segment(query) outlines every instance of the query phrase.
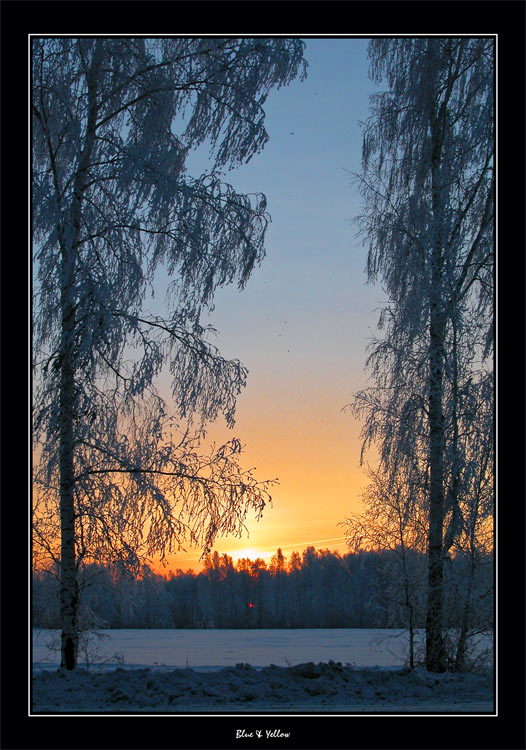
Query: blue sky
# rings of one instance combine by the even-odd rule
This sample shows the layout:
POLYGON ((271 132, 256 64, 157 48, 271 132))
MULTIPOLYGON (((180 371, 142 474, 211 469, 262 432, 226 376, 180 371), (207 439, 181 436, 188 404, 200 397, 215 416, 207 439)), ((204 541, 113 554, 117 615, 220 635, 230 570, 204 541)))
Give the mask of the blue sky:
MULTIPOLYGON (((359 508, 359 494, 366 481, 359 463, 359 423, 342 408, 367 381, 363 368, 368 340, 374 333, 382 291, 365 283, 366 250, 358 243, 352 219, 359 211, 360 201, 348 173, 360 170, 362 133, 359 123, 368 117, 368 98, 374 87, 368 77, 367 38, 306 39, 307 79, 271 92, 266 104, 266 126, 270 139, 264 150, 246 165, 224 176, 240 192, 264 192, 272 219, 266 237, 267 257, 253 273, 243 293, 232 287, 217 291, 210 321, 221 333, 214 341, 225 357, 240 359, 249 370, 248 385, 238 400, 237 421, 232 432, 220 424, 210 426, 209 437, 217 442, 237 435, 246 446, 243 463, 261 479, 278 477, 281 483, 273 489, 274 504, 258 523, 248 518, 249 539, 219 538, 215 549, 232 554, 237 549, 248 549, 270 554, 280 544, 287 554, 311 541, 318 546, 345 551, 339 522, 359 508)), ((197 550, 172 560, 176 567, 196 566, 197 550)), ((191 173, 202 165, 202 156, 196 155, 187 161, 191 173)))

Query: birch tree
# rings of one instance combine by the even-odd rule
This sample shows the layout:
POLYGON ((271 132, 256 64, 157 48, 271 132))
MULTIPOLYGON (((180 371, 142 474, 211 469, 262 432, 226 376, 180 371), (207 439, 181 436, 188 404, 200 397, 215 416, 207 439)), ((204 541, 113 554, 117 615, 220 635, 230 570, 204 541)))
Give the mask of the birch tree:
POLYGON ((379 320, 385 335, 373 342, 368 364, 376 385, 356 395, 352 408, 366 420, 363 428, 364 447, 376 442, 380 451, 380 467, 394 478, 400 469, 418 485, 426 484, 428 579, 426 630, 426 664, 429 671, 443 671, 446 667, 443 637, 443 563, 448 550, 461 533, 464 522, 460 500, 469 501, 462 447, 467 437, 459 427, 468 425, 470 395, 483 389, 492 400, 491 369, 493 340, 494 118, 494 46, 492 38, 421 38, 374 39, 368 44, 372 78, 377 84, 387 81, 387 89, 371 96, 372 113, 364 128, 362 173, 357 177, 366 208, 357 221, 368 249, 367 274, 369 283, 380 279, 389 300, 379 320))
POLYGON ((264 195, 240 195, 222 179, 225 171, 248 161, 267 143, 263 106, 269 91, 306 74, 302 41, 291 38, 33 38, 32 42, 32 215, 34 272, 33 309, 35 480, 34 545, 37 553, 60 563, 62 667, 76 667, 78 643, 78 570, 83 561, 116 562, 134 569, 152 555, 164 556, 187 542, 210 550, 218 534, 241 533, 248 510, 260 515, 269 497, 269 482, 261 482, 239 465, 240 443, 236 438, 204 455, 201 446, 206 424, 222 415, 230 427, 234 424, 235 403, 248 373, 238 360, 228 360, 208 341, 213 329, 202 322, 217 288, 235 282, 242 290, 252 271, 264 258, 264 237, 269 218, 264 195), (192 177, 185 166, 189 151, 207 145, 212 165, 206 173, 192 177), (150 311, 152 291, 158 278, 170 279, 163 315, 150 311), (170 402, 156 389, 157 377, 168 368, 171 380, 170 402))
POLYGON ((415 632, 417 619, 420 612, 422 584, 421 554, 425 547, 426 525, 418 495, 423 491, 414 482, 412 477, 406 477, 401 469, 394 473, 387 471, 375 471, 369 468, 368 476, 371 481, 362 494, 364 513, 355 514, 343 522, 347 544, 352 551, 369 550, 388 553, 387 560, 383 554, 378 555, 377 575, 382 598, 389 602, 395 621, 399 619, 398 609, 404 610, 409 639, 409 665, 412 670, 415 665, 415 632))

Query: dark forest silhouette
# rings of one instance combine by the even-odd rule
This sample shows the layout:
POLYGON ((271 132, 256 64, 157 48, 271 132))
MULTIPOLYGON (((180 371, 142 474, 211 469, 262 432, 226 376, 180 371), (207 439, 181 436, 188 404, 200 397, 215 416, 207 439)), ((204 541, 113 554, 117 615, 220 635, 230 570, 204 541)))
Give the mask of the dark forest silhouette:
MULTIPOLYGON (((230 556, 214 553, 205 558, 203 572, 183 571, 161 575, 145 566, 140 577, 121 575, 117 570, 93 564, 82 567, 80 610, 83 629, 110 628, 406 628, 409 621, 398 568, 401 562, 394 552, 365 551, 345 554, 308 547, 303 553, 293 552, 287 561, 279 549, 268 565, 263 559, 234 561, 230 556)), ((33 579, 33 626, 43 628, 59 628, 59 583, 51 570, 35 572, 33 579)), ((479 566, 470 628, 473 633, 492 626, 493 609, 492 604, 493 565, 491 556, 486 556, 479 566)), ((467 559, 458 555, 447 560, 446 599, 447 627, 457 627, 465 596, 467 559)), ((426 559, 421 552, 410 552, 408 559, 413 583, 411 602, 416 614, 415 627, 425 627, 426 559)))

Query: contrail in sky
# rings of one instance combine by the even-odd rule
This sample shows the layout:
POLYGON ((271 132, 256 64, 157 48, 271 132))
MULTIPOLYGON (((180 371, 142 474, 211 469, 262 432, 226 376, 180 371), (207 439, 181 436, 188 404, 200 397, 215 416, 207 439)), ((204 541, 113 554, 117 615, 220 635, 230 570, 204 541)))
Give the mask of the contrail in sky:
MULTIPOLYGON (((290 544, 284 545, 277 545, 278 547, 282 549, 286 548, 317 544, 332 541, 344 540, 347 538, 343 536, 344 537, 339 537, 327 539, 319 540, 308 541, 290 544)), ((264 547, 259 546, 256 548, 260 551, 278 549, 275 545, 264 547)), ((193 558, 187 562, 195 560, 199 560, 202 558, 193 558)))
MULTIPOLYGON (((282 548, 297 546, 301 546, 305 545, 322 543, 332 541, 343 540, 347 537, 339 537, 335 538, 304 542, 292 544, 284 545, 278 545, 282 548)), ((265 549, 272 549, 272 547, 266 547, 265 549)))

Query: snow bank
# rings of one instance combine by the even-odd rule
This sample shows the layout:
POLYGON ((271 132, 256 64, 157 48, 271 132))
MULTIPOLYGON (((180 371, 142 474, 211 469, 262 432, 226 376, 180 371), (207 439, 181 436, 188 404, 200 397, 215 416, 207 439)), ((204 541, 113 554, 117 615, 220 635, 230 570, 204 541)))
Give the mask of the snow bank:
POLYGON ((46 669, 33 675, 32 713, 206 713, 273 712, 277 713, 362 712, 437 712, 480 713, 493 711, 493 682, 490 676, 471 674, 430 674, 421 668, 411 671, 405 668, 357 668, 332 661, 325 663, 309 662, 288 667, 272 665, 258 669, 246 664, 202 672, 192 669, 118 669, 89 672, 80 668, 74 672, 46 669))

